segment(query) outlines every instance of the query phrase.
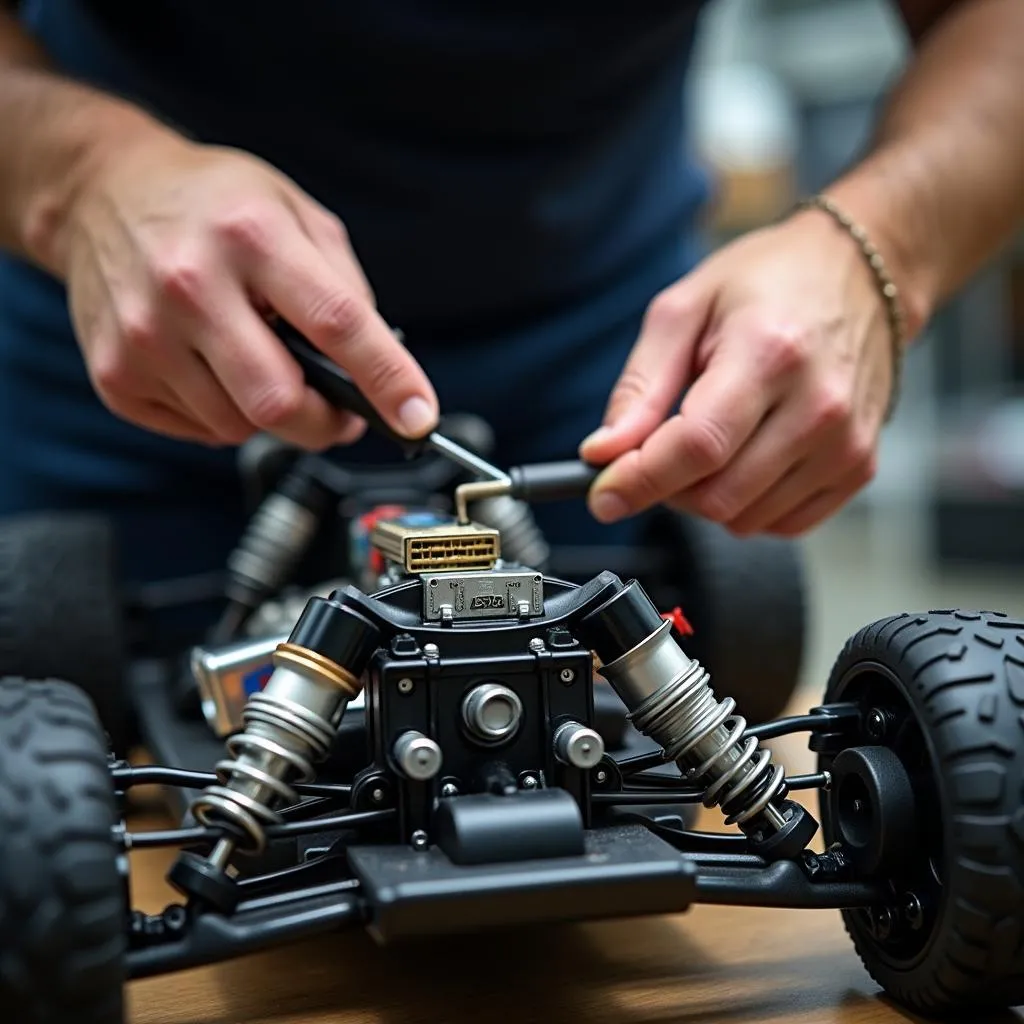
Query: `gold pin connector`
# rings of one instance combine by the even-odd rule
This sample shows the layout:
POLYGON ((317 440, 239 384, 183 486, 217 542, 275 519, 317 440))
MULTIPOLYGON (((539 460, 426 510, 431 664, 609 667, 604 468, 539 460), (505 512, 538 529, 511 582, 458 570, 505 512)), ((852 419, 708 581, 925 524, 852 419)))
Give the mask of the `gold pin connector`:
POLYGON ((375 524, 371 536, 371 542, 385 558, 399 565, 409 574, 463 570, 485 570, 493 568, 500 557, 500 536, 498 531, 475 523, 463 524, 452 522, 422 526, 406 524, 399 520, 384 520, 375 524))

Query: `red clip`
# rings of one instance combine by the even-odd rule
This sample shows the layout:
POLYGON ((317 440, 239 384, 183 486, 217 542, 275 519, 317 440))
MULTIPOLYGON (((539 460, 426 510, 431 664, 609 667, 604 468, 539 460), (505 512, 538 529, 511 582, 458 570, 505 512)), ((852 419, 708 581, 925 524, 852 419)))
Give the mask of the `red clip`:
POLYGON ((693 628, 683 614, 681 608, 677 606, 670 612, 660 614, 663 619, 671 622, 675 630, 681 635, 686 636, 693 635, 694 631, 693 628))

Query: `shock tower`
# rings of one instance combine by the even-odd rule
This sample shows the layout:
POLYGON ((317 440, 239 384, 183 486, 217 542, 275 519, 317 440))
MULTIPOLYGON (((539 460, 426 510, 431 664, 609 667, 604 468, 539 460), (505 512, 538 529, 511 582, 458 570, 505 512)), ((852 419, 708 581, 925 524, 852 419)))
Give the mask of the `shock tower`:
POLYGON ((681 786, 696 791, 706 807, 718 807, 764 861, 798 858, 817 830, 817 822, 799 803, 789 800, 783 769, 749 732, 732 699, 715 697, 707 670, 685 653, 667 622, 640 586, 606 571, 581 588, 550 579, 530 568, 502 563, 499 536, 473 523, 418 524, 383 521, 375 529, 375 540, 401 581, 372 597, 350 586, 310 600, 288 638, 274 653, 274 670, 263 691, 249 698, 241 731, 227 740, 228 757, 216 765, 217 782, 201 792, 191 807, 196 820, 222 835, 207 856, 183 852, 171 872, 171 882, 189 896, 228 911, 237 899, 229 868, 236 854, 260 854, 267 844, 267 829, 282 824, 281 810, 299 803, 299 788, 315 780, 317 764, 330 755, 347 705, 365 689, 371 764, 353 783, 353 808, 366 783, 397 794, 400 841, 420 851, 436 841, 453 860, 471 864, 489 856, 489 830, 501 826, 550 855, 581 853, 582 831, 595 814, 593 781, 607 762, 601 737, 591 726, 595 667, 623 701, 635 727, 661 747, 657 761, 678 766, 681 786))

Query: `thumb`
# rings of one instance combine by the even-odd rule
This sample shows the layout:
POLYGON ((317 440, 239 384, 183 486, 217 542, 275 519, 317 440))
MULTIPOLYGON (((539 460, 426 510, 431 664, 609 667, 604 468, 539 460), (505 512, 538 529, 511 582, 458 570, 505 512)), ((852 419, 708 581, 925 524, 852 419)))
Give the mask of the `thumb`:
POLYGON ((692 373, 695 351, 709 321, 713 293, 703 280, 691 275, 659 294, 649 306, 639 337, 609 398, 602 425, 581 443, 579 457, 593 465, 605 465, 641 444, 666 418, 679 401, 692 373))

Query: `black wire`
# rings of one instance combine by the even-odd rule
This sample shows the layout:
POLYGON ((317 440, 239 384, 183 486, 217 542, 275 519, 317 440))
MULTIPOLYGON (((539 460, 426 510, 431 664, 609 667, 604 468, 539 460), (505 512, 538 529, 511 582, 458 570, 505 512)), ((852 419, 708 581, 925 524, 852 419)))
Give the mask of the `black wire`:
POLYGON ((649 790, 628 790, 609 793, 605 792, 596 792, 592 794, 592 801, 597 804, 631 805, 640 804, 680 804, 701 803, 703 795, 690 790, 683 791, 649 790))
MULTIPOLYGON (((375 811, 348 813, 304 821, 297 821, 267 827, 264 832, 268 840, 291 837, 380 822, 390 819, 396 813, 393 808, 375 811)), ((123 844, 129 850, 173 846, 181 846, 205 842, 214 843, 223 838, 231 838, 230 834, 218 827, 198 827, 140 833, 125 833, 122 838, 123 844)))
MULTIPOLYGON (((203 787, 220 784, 220 780, 216 774, 159 766, 143 766, 139 767, 115 768, 111 770, 111 777, 120 787, 126 789, 139 785, 164 785, 184 787, 203 787)), ((319 783, 317 784, 296 784, 291 787, 300 795, 307 796, 333 797, 351 794, 351 784, 341 784, 319 783)))

